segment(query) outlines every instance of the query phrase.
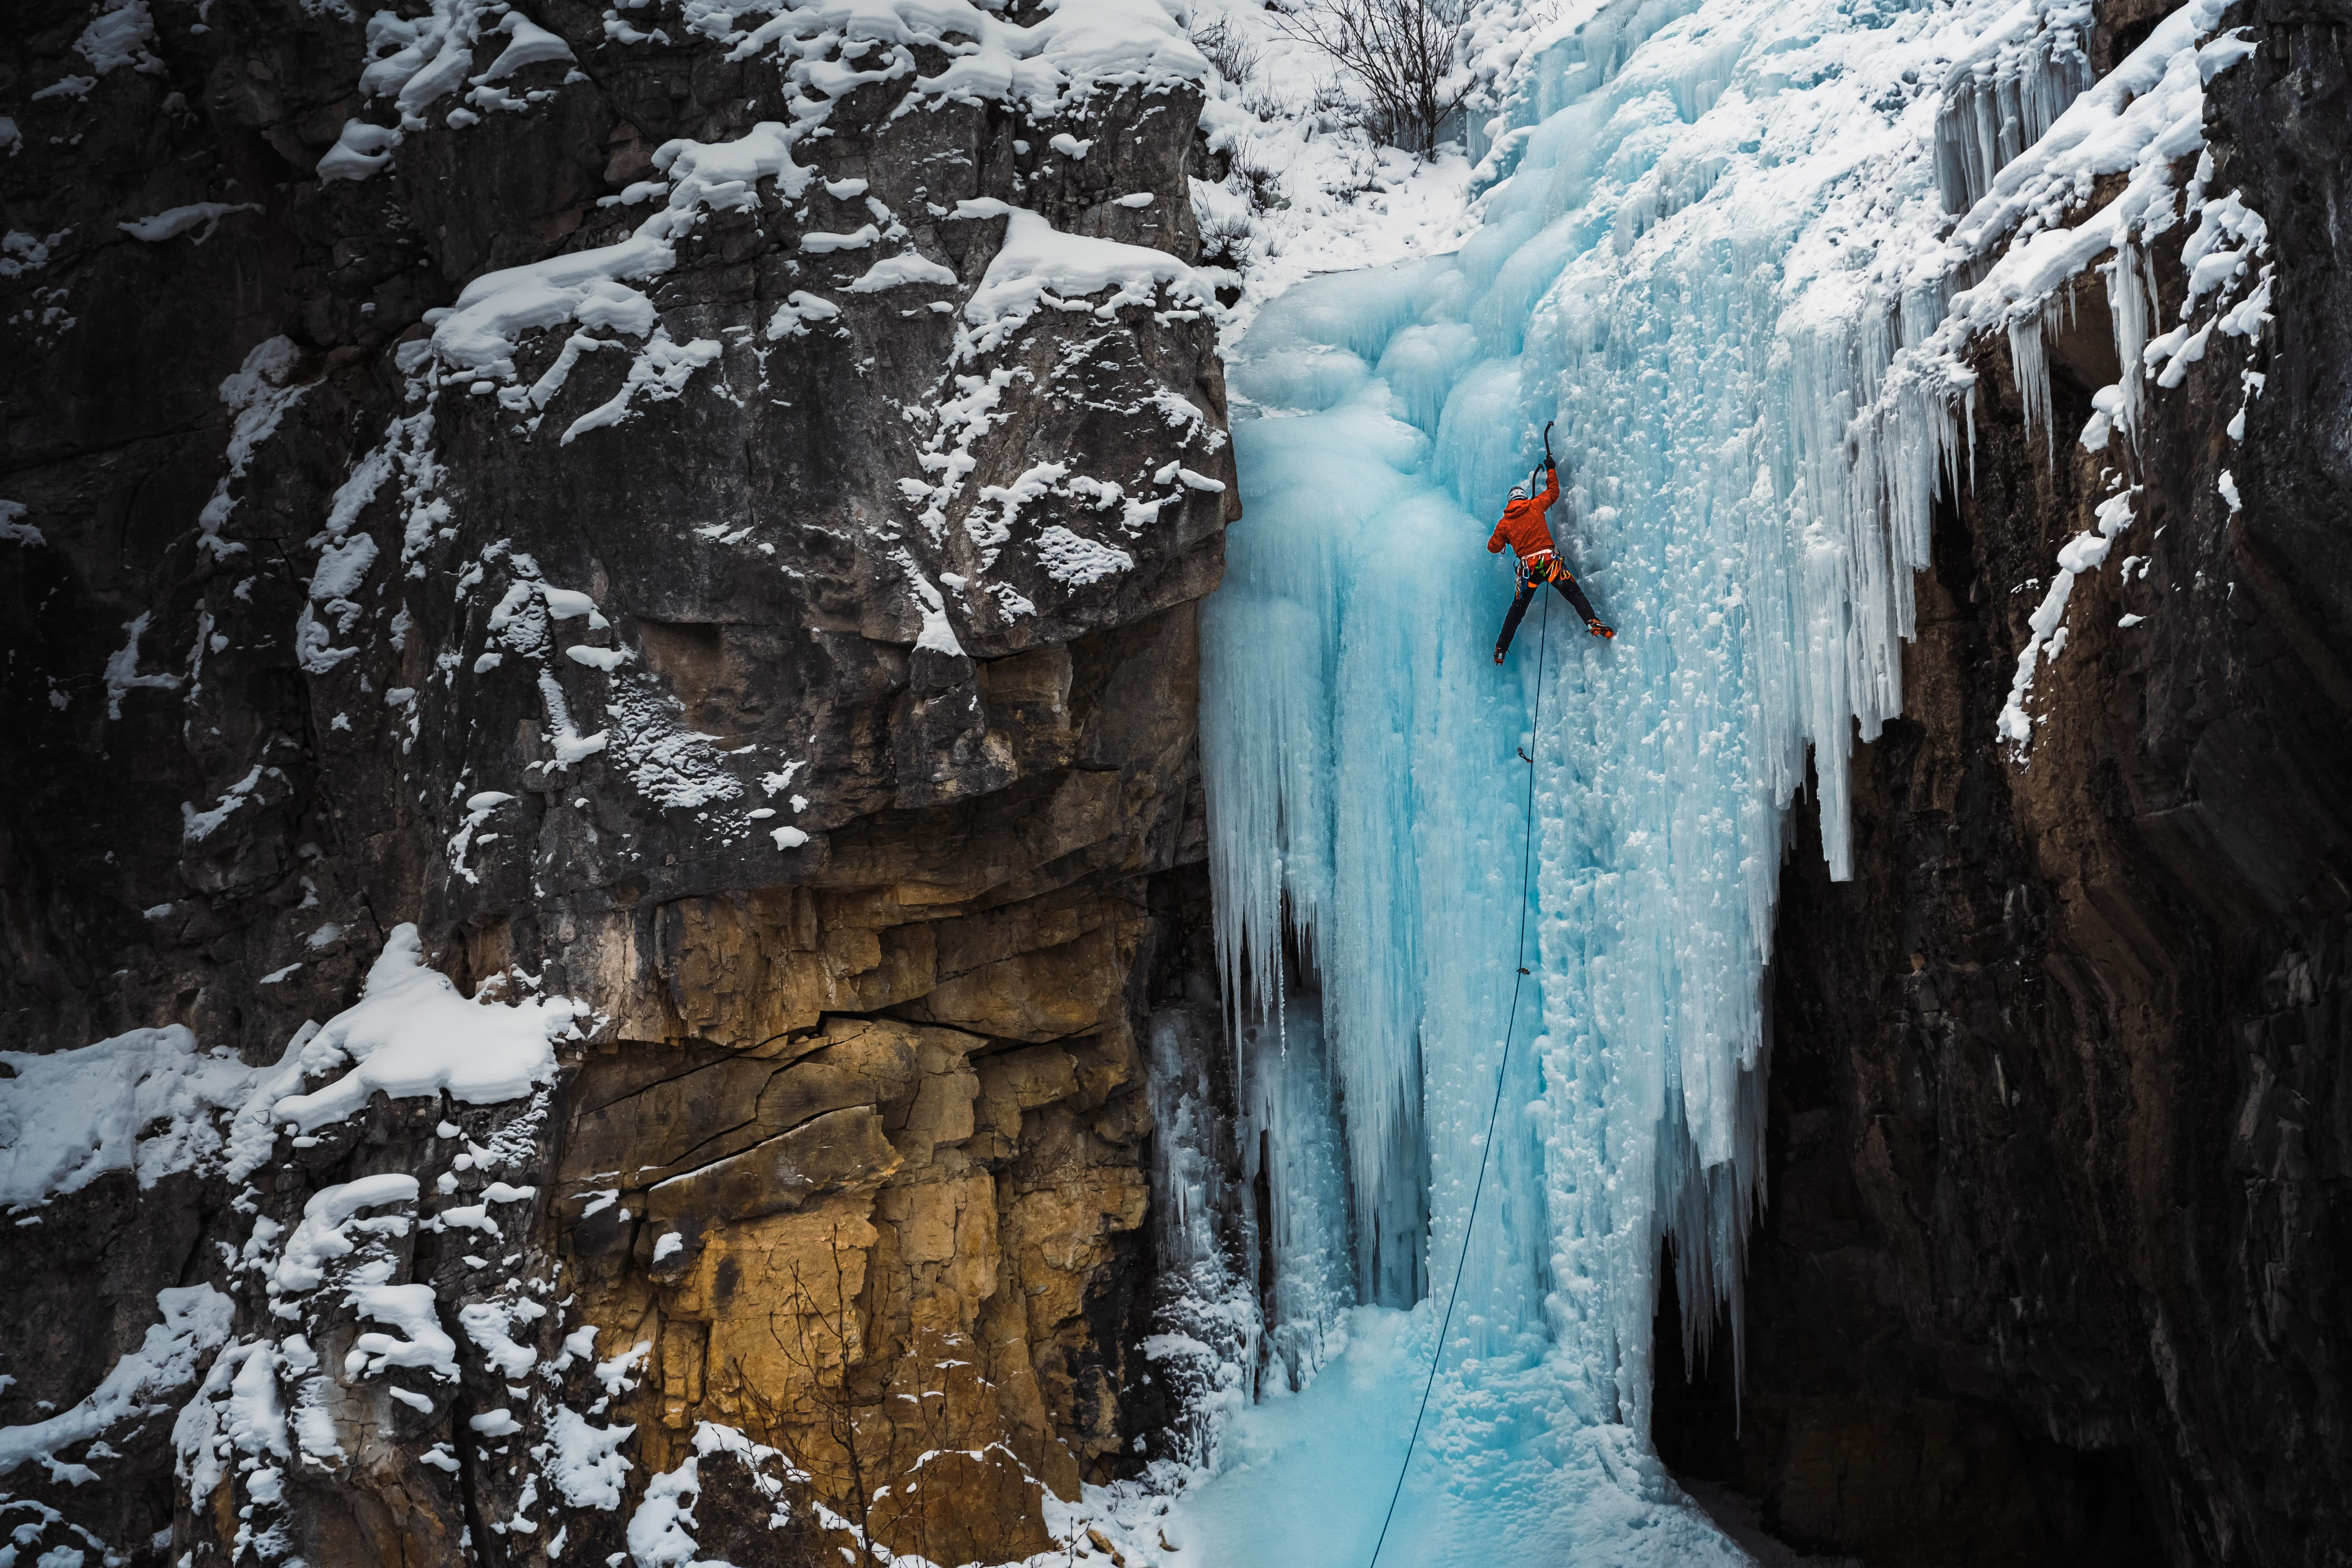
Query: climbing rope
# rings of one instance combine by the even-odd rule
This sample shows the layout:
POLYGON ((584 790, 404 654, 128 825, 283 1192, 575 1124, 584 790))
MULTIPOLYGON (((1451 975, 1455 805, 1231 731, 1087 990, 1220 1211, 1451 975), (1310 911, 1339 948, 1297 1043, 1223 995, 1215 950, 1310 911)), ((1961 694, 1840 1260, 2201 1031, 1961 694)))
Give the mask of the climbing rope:
MULTIPOLYGON (((1533 826, 1534 764, 1532 755, 1521 751, 1518 757, 1529 765, 1523 847, 1518 932, 1514 952, 1516 975, 1496 1090, 1460 1255, 1412 1430, 1369 1567, 1376 1568, 1423 1422, 1460 1291, 1498 1120, 1517 1016, 1528 967, 1517 962, 1524 952, 1533 826)), ((1533 723, 1539 723, 1552 595, 1545 595, 1531 732, 1533 723)))

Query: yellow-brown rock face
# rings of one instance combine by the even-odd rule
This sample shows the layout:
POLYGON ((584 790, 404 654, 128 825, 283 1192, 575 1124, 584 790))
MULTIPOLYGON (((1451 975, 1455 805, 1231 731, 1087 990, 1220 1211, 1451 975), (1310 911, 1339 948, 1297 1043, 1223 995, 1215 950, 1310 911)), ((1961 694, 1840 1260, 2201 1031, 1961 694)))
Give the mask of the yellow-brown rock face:
POLYGON ((943 1562, 1013 1560, 1047 1548, 1042 1491, 1070 1498, 1120 1449, 1119 1355, 1096 1325, 1125 1316, 1148 1199, 1140 1150, 1150 1129, 1137 1040, 1144 968, 1161 937, 1146 905, 1146 878, 1199 852, 1192 727, 1192 632, 1189 608, 1129 637, 1117 736, 1095 734, 1083 715, 1058 747, 1023 747, 1064 765, 971 803, 884 816, 836 838, 824 875, 803 886, 682 899, 614 921, 598 968, 613 983, 614 1037, 588 1054, 569 1086, 553 1216, 575 1261, 579 1319, 600 1325, 602 1354, 646 1344, 642 1383, 614 1413, 635 1423, 646 1472, 674 1467, 705 1420, 740 1429, 807 1472, 824 1502, 888 1546, 943 1562))

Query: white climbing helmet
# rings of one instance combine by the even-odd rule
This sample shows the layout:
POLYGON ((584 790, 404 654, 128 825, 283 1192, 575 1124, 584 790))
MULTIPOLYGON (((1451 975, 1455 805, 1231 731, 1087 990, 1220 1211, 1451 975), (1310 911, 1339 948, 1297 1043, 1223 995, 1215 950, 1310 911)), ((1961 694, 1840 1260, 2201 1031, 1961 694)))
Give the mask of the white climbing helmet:
POLYGON ((1516 501, 1521 501, 1529 499, 1530 492, 1528 484, 1522 482, 1513 486, 1509 493, 1509 500, 1516 501))

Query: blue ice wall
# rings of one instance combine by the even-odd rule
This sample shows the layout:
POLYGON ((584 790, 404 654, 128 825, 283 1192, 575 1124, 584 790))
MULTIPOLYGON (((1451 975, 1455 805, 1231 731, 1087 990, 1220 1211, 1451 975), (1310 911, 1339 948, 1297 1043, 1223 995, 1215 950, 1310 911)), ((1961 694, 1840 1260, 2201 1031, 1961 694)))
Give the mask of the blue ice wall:
MULTIPOLYGON (((1576 1476, 1625 1478, 1648 1440, 1653 1317, 1662 1239, 1674 1237, 1683 1300, 1703 1325, 1730 1301, 1761 1175, 1766 978, 1789 814, 1813 763, 1830 869, 1847 874, 1847 752, 1900 709, 1899 642, 1911 632, 1910 574, 1926 563, 1928 502, 1960 442, 1940 408, 1886 439, 1862 421, 1892 355, 1941 316, 1946 284, 1908 266, 1936 237, 1935 96, 1918 84, 1993 19, 1991 8, 1716 3, 1607 5, 1528 66, 1479 232, 1454 258, 1309 280, 1265 309, 1232 362, 1244 518, 1229 531, 1227 582, 1204 610, 1203 737, 1222 957, 1279 1076, 1286 930, 1321 986, 1315 1071, 1329 1096, 1259 1131, 1344 1150, 1306 1209, 1346 1211, 1359 1300, 1398 1307, 1453 1289, 1482 1152, 1492 1157, 1444 1364, 1405 1559, 1448 1560, 1436 1512, 1483 1508, 1480 1475, 1515 1474, 1528 1507, 1576 1476), (1488 657, 1512 588, 1508 565, 1483 547, 1506 490, 1538 459, 1548 420, 1569 495, 1551 517, 1561 549, 1618 638, 1595 640, 1557 600, 1533 609, 1504 668, 1488 657), (1530 969, 1507 1069, 1502 1067, 1515 969, 1530 969), (1507 1072, 1493 1149, 1484 1148, 1498 1069, 1507 1072)), ((1527 1539, 1589 1557, 1597 1538, 1564 1524, 1527 1539)), ((1427 1352, 1433 1311, 1397 1331, 1427 1352)))

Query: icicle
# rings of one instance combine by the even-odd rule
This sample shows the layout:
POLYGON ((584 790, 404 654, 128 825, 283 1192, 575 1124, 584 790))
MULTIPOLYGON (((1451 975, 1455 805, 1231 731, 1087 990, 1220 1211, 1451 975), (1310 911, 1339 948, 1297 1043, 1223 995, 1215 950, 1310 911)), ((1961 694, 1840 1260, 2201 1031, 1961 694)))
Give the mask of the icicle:
POLYGON ((2112 317, 2116 350, 2122 371, 2119 381, 2120 406, 2114 419, 2136 450, 2144 421, 2147 380, 2142 358, 2149 335, 2151 293, 2143 291, 2138 248, 2127 234, 2118 245, 2112 260, 2103 266, 2112 317))
POLYGON ((1936 142, 1937 176, 1945 210, 1956 216, 1966 212, 1990 189, 2001 168, 2037 142, 2094 80, 2075 16, 2087 8, 2060 7, 2048 14, 2013 13, 2031 36, 1990 35, 1978 42, 1974 55, 1955 66, 1946 79, 1944 106, 1938 117, 1936 142))
POLYGON ((2043 437, 2053 470, 2055 463, 2055 433, 2053 424, 2050 379, 2043 342, 2043 312, 2038 309, 2031 312, 2013 315, 2006 326, 2023 424, 2029 441, 2038 429, 2043 437))

